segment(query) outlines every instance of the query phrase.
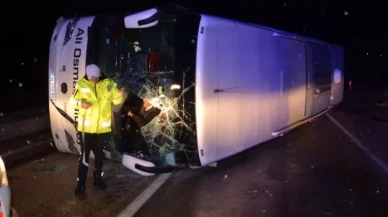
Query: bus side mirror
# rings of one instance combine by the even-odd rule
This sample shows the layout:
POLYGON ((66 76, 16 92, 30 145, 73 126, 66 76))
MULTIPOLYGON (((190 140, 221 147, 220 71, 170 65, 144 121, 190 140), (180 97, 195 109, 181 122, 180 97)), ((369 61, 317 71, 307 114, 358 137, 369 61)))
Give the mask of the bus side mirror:
POLYGON ((151 27, 157 25, 160 17, 160 13, 158 9, 154 8, 132 14, 125 17, 124 20, 125 27, 128 29, 139 28, 146 28, 151 27))

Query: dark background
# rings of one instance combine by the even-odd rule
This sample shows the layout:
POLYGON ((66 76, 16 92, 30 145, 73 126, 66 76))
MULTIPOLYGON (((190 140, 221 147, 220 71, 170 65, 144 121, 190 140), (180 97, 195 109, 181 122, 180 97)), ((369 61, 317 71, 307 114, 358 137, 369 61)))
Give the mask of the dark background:
MULTIPOLYGON (((353 84, 362 83, 372 87, 381 86, 388 81, 385 63, 388 55, 385 41, 387 37, 386 22, 387 10, 382 1, 364 1, 360 0, 348 1, 325 1, 321 0, 307 1, 284 1, 268 0, 246 1, 223 1, 219 0, 197 1, 188 1, 175 1, 175 2, 198 11, 254 23, 313 37, 345 47, 345 71, 346 81, 351 79, 353 84)), ((23 109, 29 107, 44 106, 48 104, 48 54, 51 35, 58 18, 99 14, 110 14, 118 12, 136 11, 164 4, 168 1, 98 1, 94 0, 78 1, 31 1, 24 3, 18 1, 1 3, 1 58, 0 101, 0 113, 23 109)))

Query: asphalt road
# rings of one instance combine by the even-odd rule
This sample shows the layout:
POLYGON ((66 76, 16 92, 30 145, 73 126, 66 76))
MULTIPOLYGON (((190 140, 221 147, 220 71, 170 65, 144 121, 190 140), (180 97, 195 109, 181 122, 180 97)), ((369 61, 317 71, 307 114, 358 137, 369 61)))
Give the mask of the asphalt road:
MULTIPOLYGON (((243 217, 257 216, 292 217, 347 216, 384 217, 388 216, 388 177, 386 168, 388 163, 388 121, 380 116, 376 118, 373 114, 345 107, 340 110, 329 112, 330 118, 326 115, 311 123, 306 124, 280 137, 255 147, 231 158, 218 162, 217 166, 175 171, 167 180, 134 215, 140 217, 170 216, 243 217), (332 120, 341 125, 349 134, 344 133, 332 120)), ((142 177, 130 171, 118 163, 106 161, 104 176, 109 188, 105 191, 93 190, 91 172, 88 178, 87 199, 81 201, 73 195, 76 179, 77 156, 60 153, 51 153, 8 168, 8 177, 12 192, 13 204, 20 216, 39 217, 60 217, 117 216, 129 205, 145 198, 139 198, 158 177, 142 177)))
MULTIPOLYGON (((386 172, 357 146, 354 141, 345 135, 326 115, 315 122, 305 125, 282 137, 261 145, 240 155, 219 163, 216 168, 205 168, 194 171, 188 170, 175 173, 165 184, 139 211, 135 216, 149 217, 160 216, 205 216, 209 217, 224 216, 272 216, 276 217, 303 216, 353 216, 378 217, 388 216, 388 177, 386 172)), ((378 152, 382 160, 387 160, 388 156, 376 149, 387 151, 387 134, 385 134, 385 144, 379 132, 369 130, 361 125, 365 130, 360 142, 378 152)), ((331 116, 354 119, 340 112, 331 116)), ((354 122, 344 120, 343 125, 352 125, 354 122)), ((351 130, 356 135, 356 131, 351 130)))

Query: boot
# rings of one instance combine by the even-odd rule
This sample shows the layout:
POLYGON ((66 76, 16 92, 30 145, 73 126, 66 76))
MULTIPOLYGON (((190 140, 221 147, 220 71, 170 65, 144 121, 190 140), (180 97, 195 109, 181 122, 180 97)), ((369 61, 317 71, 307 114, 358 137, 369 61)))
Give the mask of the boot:
POLYGON ((75 190, 75 195, 78 196, 84 196, 86 188, 86 182, 88 170, 88 166, 87 166, 81 161, 82 155, 79 162, 78 170, 77 185, 77 186, 75 190))
POLYGON ((79 196, 83 196, 85 194, 85 190, 86 190, 85 186, 81 185, 77 185, 76 189, 75 190, 75 195, 79 196))
POLYGON ((99 189, 102 189, 103 190, 107 188, 107 186, 102 180, 102 172, 98 171, 94 170, 96 171, 93 171, 94 180, 93 185, 94 186, 99 189))

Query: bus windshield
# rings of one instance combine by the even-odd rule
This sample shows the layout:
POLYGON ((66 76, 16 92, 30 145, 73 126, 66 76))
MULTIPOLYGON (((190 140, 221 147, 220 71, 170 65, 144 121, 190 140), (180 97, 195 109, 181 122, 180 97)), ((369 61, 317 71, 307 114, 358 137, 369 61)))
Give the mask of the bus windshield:
POLYGON ((177 158, 179 152, 185 160, 191 153, 196 153, 195 120, 195 98, 194 93, 196 48, 200 17, 196 15, 167 15, 160 19, 157 25, 149 28, 137 29, 126 29, 124 25, 124 16, 119 15, 108 17, 97 17, 90 30, 88 48, 88 64, 93 62, 99 65, 103 73, 114 80, 118 87, 124 87, 128 95, 123 105, 114 108, 114 141, 117 151, 121 153, 130 153, 138 151, 140 146, 146 147, 152 155, 160 156, 166 153, 175 153, 177 158), (139 113, 143 104, 143 99, 149 101, 153 107, 159 109, 160 113, 144 126, 139 126, 126 112, 139 113), (140 139, 137 131, 141 132, 140 139))

